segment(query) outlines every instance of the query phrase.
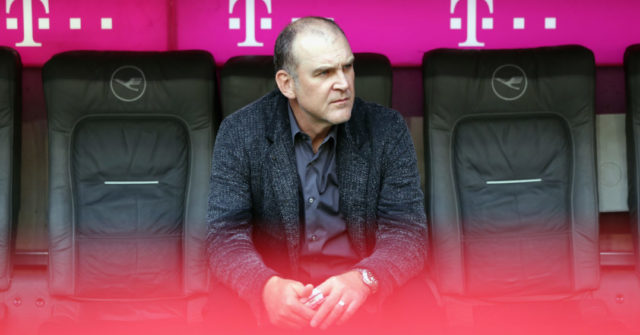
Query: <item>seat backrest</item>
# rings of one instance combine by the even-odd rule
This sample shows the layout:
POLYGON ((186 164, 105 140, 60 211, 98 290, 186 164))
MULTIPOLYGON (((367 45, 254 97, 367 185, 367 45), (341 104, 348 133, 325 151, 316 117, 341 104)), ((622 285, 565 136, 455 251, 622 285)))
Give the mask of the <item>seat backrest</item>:
POLYGON ((15 242, 15 235, 19 204, 20 140, 21 129, 20 125, 21 117, 21 63, 19 55, 15 50, 5 47, 0 47, 0 185, 3 185, 0 189, 0 290, 5 290, 9 288, 11 275, 11 260, 15 242))
POLYGON ((624 64, 626 80, 627 112, 626 119, 628 174, 628 186, 629 195, 628 200, 631 222, 632 237, 635 253, 634 255, 636 272, 640 276, 640 250, 639 245, 640 229, 640 218, 638 212, 640 205, 640 200, 638 196, 640 191, 639 178, 638 179, 640 164, 637 162, 640 157, 640 122, 640 43, 627 47, 624 57, 624 64))
POLYGON ((232 113, 257 99, 276 88, 273 60, 273 56, 237 56, 229 59, 223 66, 220 73, 220 85, 222 112, 223 119, 232 113))
MULTIPOLYGON (((220 81, 223 118, 252 102, 276 88, 273 60, 273 56, 237 56, 229 59, 224 65, 221 71, 220 81)), ((392 75, 391 64, 385 55, 370 53, 355 53, 354 67, 356 72, 355 81, 356 95, 367 101, 375 102, 388 107, 391 107, 392 81, 392 75)))
POLYGON ((43 68, 44 91, 48 115, 49 143, 49 259, 50 289, 52 294, 81 298, 109 300, 181 297, 207 290, 207 265, 205 247, 208 183, 213 136, 213 124, 215 81, 215 64, 211 55, 202 51, 158 52, 100 52, 82 51, 64 53, 54 56, 43 68))
POLYGON ((425 100, 425 149, 427 209, 431 226, 432 258, 439 288, 446 294, 491 297, 538 297, 546 295, 564 295, 597 287, 599 279, 598 216, 595 167, 594 56, 589 50, 576 46, 512 50, 435 50, 424 54, 423 73, 425 100))
POLYGON ((390 108, 392 103, 392 88, 393 84, 391 63, 387 57, 381 54, 371 53, 354 53, 355 59, 354 63, 356 95, 366 101, 374 102, 390 108))

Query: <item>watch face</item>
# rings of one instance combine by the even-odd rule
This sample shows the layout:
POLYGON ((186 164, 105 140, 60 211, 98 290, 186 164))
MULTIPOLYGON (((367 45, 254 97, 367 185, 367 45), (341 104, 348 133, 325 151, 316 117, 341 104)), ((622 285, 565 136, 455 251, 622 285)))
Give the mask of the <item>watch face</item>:
POLYGON ((363 279, 366 284, 371 285, 373 284, 372 275, 370 272, 365 270, 364 272, 363 270, 363 279))
POLYGON ((377 280, 370 271, 366 270, 367 269, 363 269, 360 271, 362 275, 362 279, 365 284, 371 288, 372 292, 375 292, 377 289, 377 280))

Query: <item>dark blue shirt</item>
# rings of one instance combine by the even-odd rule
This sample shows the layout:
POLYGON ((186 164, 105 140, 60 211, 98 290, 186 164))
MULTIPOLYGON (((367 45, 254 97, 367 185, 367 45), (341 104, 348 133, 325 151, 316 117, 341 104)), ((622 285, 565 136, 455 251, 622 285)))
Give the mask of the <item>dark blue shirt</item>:
POLYGON ((304 207, 304 233, 302 242, 300 263, 303 277, 307 277, 310 282, 320 283, 328 277, 348 271, 359 259, 351 244, 348 236, 345 222, 339 211, 339 187, 336 168, 337 127, 333 127, 320 145, 318 151, 314 153, 310 136, 301 131, 289 105, 289 116, 291 127, 291 132, 295 150, 298 175, 301 183, 301 194, 304 207))

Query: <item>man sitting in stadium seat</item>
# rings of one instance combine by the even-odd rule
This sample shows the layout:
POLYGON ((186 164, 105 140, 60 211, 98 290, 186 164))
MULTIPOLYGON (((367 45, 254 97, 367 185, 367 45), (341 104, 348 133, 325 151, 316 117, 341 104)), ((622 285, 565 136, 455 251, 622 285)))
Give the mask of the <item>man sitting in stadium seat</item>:
POLYGON ((210 188, 208 249, 211 269, 215 279, 206 315, 212 327, 230 332, 281 331, 285 329, 311 331, 315 328, 368 334, 382 332, 390 325, 397 334, 437 330, 441 318, 432 293, 419 274, 423 268, 427 249, 427 229, 415 151, 405 122, 396 111, 355 98, 353 54, 344 33, 333 21, 316 17, 307 17, 289 24, 280 34, 276 42, 274 59, 278 89, 227 117, 222 124, 215 144, 210 188), (257 322, 249 321, 252 310, 257 322))

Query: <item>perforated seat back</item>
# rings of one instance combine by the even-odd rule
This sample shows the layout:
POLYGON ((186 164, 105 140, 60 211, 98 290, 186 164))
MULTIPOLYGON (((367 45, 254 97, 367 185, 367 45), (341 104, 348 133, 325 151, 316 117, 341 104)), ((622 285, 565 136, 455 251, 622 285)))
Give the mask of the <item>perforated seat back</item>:
POLYGON ((108 52, 70 52, 57 55, 44 65, 43 78, 48 113, 50 174, 49 198, 50 288, 53 294, 95 299, 128 299, 180 297, 207 290, 207 264, 205 254, 206 219, 209 171, 213 136, 212 119, 214 110, 215 68, 211 54, 198 51, 156 53, 108 52))
POLYGON ((639 172, 640 164, 638 164, 640 145, 640 44, 636 44, 628 47, 625 53, 624 62, 626 81, 627 111, 626 121, 627 139, 627 147, 629 195, 628 201, 631 220, 632 237, 635 251, 635 262, 636 273, 640 276, 640 258, 639 237, 640 218, 638 214, 639 202, 638 194, 640 189, 638 176, 639 172))
POLYGON ((13 246, 15 242, 15 225, 18 215, 20 156, 20 143, 21 81, 21 63, 19 55, 15 50, 0 46, 0 186, 0 235, 0 290, 9 289, 11 277, 11 262, 13 246))
MULTIPOLYGON (((277 88, 272 56, 237 56, 229 59, 224 65, 221 71, 221 84, 222 115, 225 117, 273 90, 277 88)), ((356 95, 367 101, 375 102, 388 107, 391 107, 392 77, 391 65, 386 56, 372 53, 354 53, 355 60, 354 65, 356 73, 355 79, 356 95)))
POLYGON ((568 294, 597 287, 599 274, 598 221, 595 166, 594 116, 594 60, 591 51, 577 46, 514 50, 436 50, 426 53, 423 59, 423 72, 425 96, 425 136, 428 206, 433 252, 432 257, 438 285, 444 293, 477 296, 519 297, 568 294))

